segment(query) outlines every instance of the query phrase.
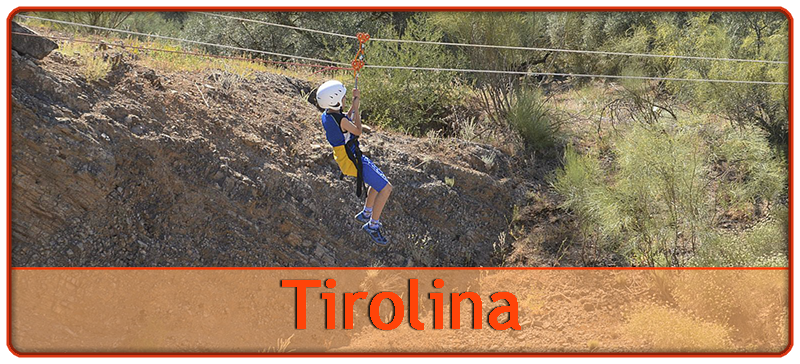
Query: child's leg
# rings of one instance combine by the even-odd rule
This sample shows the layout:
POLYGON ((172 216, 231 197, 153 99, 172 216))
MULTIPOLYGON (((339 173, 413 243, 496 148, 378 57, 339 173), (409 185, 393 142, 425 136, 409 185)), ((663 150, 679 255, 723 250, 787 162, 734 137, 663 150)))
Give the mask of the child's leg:
POLYGON ((365 205, 366 208, 368 208, 372 209, 375 203, 376 199, 378 195, 378 191, 377 191, 371 187, 368 187, 368 191, 366 200, 365 205))
POLYGON ((380 192, 377 193, 374 202, 372 216, 372 220, 379 220, 383 209, 392 191, 392 187, 391 183, 387 183, 380 192))
POLYGON ((363 209, 354 218, 360 222, 367 223, 372 218, 373 208, 376 199, 378 195, 378 191, 373 188, 369 185, 367 192, 367 196, 365 200, 365 204, 363 209))
POLYGON ((364 182, 370 186, 366 203, 366 207, 372 207, 372 212, 371 219, 375 221, 379 220, 383 209, 392 191, 392 186, 388 181, 384 174, 380 170, 369 158, 362 157, 364 176, 364 182))

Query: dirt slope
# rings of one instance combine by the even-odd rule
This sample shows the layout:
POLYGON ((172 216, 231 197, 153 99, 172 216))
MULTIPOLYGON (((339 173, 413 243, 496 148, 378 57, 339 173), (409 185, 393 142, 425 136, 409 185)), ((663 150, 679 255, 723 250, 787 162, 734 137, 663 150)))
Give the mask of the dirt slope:
POLYGON ((363 203, 355 196, 353 180, 341 180, 319 121, 319 112, 302 97, 312 86, 308 82, 270 73, 258 73, 250 80, 220 71, 169 73, 147 68, 124 48, 103 51, 117 62, 110 73, 98 82, 86 82, 76 58, 53 53, 40 62, 12 52, 12 229, 14 266, 485 266, 497 264, 497 242, 506 238, 514 205, 525 203, 526 193, 542 182, 519 176, 526 171, 494 147, 451 139, 435 140, 415 138, 379 130, 363 137, 363 148, 396 186, 382 220, 391 243, 387 248, 373 245, 353 218, 363 203))

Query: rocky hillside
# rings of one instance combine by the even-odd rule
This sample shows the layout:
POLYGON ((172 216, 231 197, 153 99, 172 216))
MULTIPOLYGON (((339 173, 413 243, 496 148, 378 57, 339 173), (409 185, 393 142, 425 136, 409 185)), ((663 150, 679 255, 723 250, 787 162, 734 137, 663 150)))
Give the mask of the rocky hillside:
POLYGON ((452 139, 419 139, 379 129, 362 137, 363 148, 396 186, 382 218, 390 245, 382 248, 372 243, 353 218, 363 204, 355 195, 353 180, 341 180, 315 110, 303 97, 313 88, 309 82, 264 72, 245 79, 222 71, 172 73, 146 68, 132 52, 114 48, 97 51, 114 60, 113 69, 100 81, 88 82, 81 74, 79 55, 67 57, 55 51, 41 61, 12 51, 12 254, 14 266, 486 266, 498 264, 498 252, 509 252, 508 231, 515 205, 523 205, 530 191, 541 183, 528 168, 493 147, 452 139))

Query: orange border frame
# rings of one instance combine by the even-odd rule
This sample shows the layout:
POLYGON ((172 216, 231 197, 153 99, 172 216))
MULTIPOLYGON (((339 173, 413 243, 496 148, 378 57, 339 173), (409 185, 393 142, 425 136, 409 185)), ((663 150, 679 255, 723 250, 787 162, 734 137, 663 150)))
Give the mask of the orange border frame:
POLYGON ((793 117, 794 113, 793 94, 793 38, 793 16, 783 7, 718 7, 710 6, 688 7, 357 7, 351 6, 339 7, 200 7, 17 7, 7 17, 7 106, 7 216, 8 229, 6 294, 7 346, 11 353, 19 357, 783 357, 793 348, 793 302, 793 220, 793 117), (242 12, 265 11, 298 11, 311 12, 334 11, 474 11, 493 12, 506 11, 611 12, 695 12, 728 11, 738 12, 775 11, 783 13, 789 21, 789 160, 789 193, 789 266, 773 268, 746 267, 738 268, 716 267, 671 268, 605 267, 530 267, 508 268, 503 267, 485 268, 457 267, 435 268, 425 267, 413 268, 301 267, 282 268, 274 267, 106 267, 22 267, 12 268, 11 263, 12 220, 11 117, 11 21, 17 13, 33 11, 123 11, 141 12, 172 11, 238 11, 242 12), (40 353, 30 354, 18 352, 11 343, 11 272, 17 270, 367 270, 397 270, 789 270, 789 342, 785 350, 779 353, 683 353, 660 352, 646 353, 442 353, 284 353, 96 353, 91 352, 63 353, 40 353))

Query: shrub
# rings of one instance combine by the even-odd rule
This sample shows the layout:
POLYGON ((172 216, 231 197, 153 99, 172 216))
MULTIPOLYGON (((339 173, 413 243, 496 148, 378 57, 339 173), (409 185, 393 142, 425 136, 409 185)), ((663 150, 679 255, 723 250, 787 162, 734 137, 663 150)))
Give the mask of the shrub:
POLYGON ((91 44, 70 42, 64 42, 59 45, 58 52, 67 56, 77 56, 79 64, 81 65, 81 75, 83 75, 87 82, 94 82, 104 78, 110 71, 112 67, 112 63, 104 58, 100 55, 96 55, 91 44))
POLYGON ((151 34, 155 34, 163 36, 180 37, 181 35, 183 21, 187 18, 189 13, 179 12, 171 12, 167 13, 163 12, 135 12, 121 23, 121 28, 141 33, 151 34))
POLYGON ((710 236, 687 264, 694 266, 705 266, 748 267, 752 266, 765 267, 784 267, 788 266, 787 244, 788 240, 788 215, 786 207, 781 207, 774 212, 774 216, 769 220, 758 223, 750 229, 741 234, 725 232, 710 236))
POLYGON ((759 210, 762 201, 770 202, 787 193, 786 167, 784 161, 776 158, 767 141, 768 137, 767 133, 755 127, 744 127, 724 133, 721 137, 707 136, 718 140, 709 140, 712 156, 715 165, 719 166, 715 180, 719 180, 720 194, 719 203, 725 208, 736 208, 740 209, 752 206, 759 210))
MULTIPOLYGON (((252 20, 257 22, 239 21, 202 14, 190 13, 182 23, 182 38, 206 42, 301 56, 333 60, 336 55, 336 51, 345 48, 349 49, 355 43, 349 39, 299 31, 256 23, 259 21, 328 31, 343 34, 355 35, 358 31, 372 32, 370 20, 366 20, 363 13, 353 12, 269 12, 233 12, 225 15, 252 20)), ((207 51, 213 54, 232 54, 231 50, 209 47, 207 51)), ((290 59, 278 58, 284 62, 290 59)))
POLYGON ((697 135, 686 129, 670 130, 663 128, 650 128, 637 124, 632 124, 630 130, 616 140, 614 175, 606 177, 607 171, 600 172, 598 162, 589 162, 588 158, 566 155, 564 170, 557 175, 556 190, 567 197, 564 206, 576 212, 589 235, 599 235, 602 240, 609 239, 619 243, 617 249, 630 260, 632 265, 680 265, 680 255, 687 243, 692 245, 708 224, 708 212, 703 200, 705 189, 705 163, 697 135), (614 181, 604 185, 602 180, 612 176, 614 181), (578 167, 569 165, 577 161, 578 167))
POLYGON ((104 60, 101 56, 89 55, 81 58, 82 73, 88 82, 94 82, 106 77, 106 76, 110 71, 112 67, 111 62, 104 60))
POLYGON ((581 222, 581 227, 585 228, 584 233, 588 233, 595 227, 607 227, 612 226, 611 222, 616 218, 617 213, 614 202, 606 199, 612 195, 603 182, 603 175, 598 161, 588 155, 581 155, 571 146, 567 146, 564 153, 563 168, 556 171, 556 176, 553 188, 565 199, 561 207, 572 210, 581 222))
MULTIPOLYGON (((117 28, 129 17, 134 13, 130 12, 117 12, 99 11, 85 12, 63 11, 55 12, 36 12, 31 15, 39 17, 95 26, 107 28, 117 28)), ((113 32, 80 26, 75 26, 44 21, 45 25, 54 29, 63 30, 79 33, 102 34, 107 35, 113 32)))
POLYGON ((539 91, 527 88, 520 88, 514 95, 514 101, 508 113, 507 119, 510 125, 519 132, 528 145, 536 149, 543 149, 551 147, 555 144, 561 125, 557 118, 550 110, 547 101, 539 91))
MULTIPOLYGON (((396 128, 414 135, 423 135, 429 130, 442 129, 446 125, 442 120, 457 101, 457 88, 453 84, 454 72, 439 72, 393 69, 379 69, 366 67, 360 72, 359 85, 364 96, 361 109, 366 120, 382 125, 396 128)), ((367 64, 393 65, 446 68, 452 65, 452 57, 442 46, 425 44, 378 42, 368 43, 367 54, 367 64)), ((402 39, 430 41, 440 41, 443 33, 429 25, 425 14, 415 16, 409 19, 402 39)), ((387 28, 378 36, 388 38, 398 38, 392 28, 387 28)), ((352 54, 348 53, 341 58, 348 61, 352 54)))
MULTIPOLYGON (((707 56, 786 61, 788 57, 788 19, 778 12, 739 13, 731 12, 714 16, 709 13, 697 13, 692 15, 684 28, 675 30, 691 41, 680 42, 682 54, 702 54, 707 56)), ((706 82, 692 83, 669 83, 671 92, 683 99, 704 107, 708 110, 719 114, 734 123, 743 126, 755 126, 766 132, 771 145, 786 152, 788 148, 788 114, 789 108, 788 85, 713 83, 706 82)), ((669 72, 668 77, 705 78, 788 82, 788 64, 778 64, 735 62, 680 62, 669 72)))
MULTIPOLYGON (((602 163, 592 154, 581 155, 568 147, 565 153, 564 167, 555 174, 554 188, 565 198, 562 206, 576 214, 585 242, 607 241, 606 246, 627 258, 630 264, 638 266, 681 266, 687 264, 727 265, 734 264, 781 264, 780 253, 787 243, 777 227, 785 223, 757 225, 745 235, 726 231, 719 223, 727 210, 723 200, 736 201, 736 206, 755 211, 757 206, 774 204, 786 184, 781 164, 768 147, 766 139, 755 134, 746 136, 736 135, 739 131, 729 127, 717 130, 708 127, 707 123, 689 121, 677 122, 668 117, 649 124, 630 123, 613 138, 612 155, 602 163), (732 235, 739 236, 741 244, 729 243, 732 235)), ((758 216, 751 214, 738 222, 746 225, 759 220, 758 216)))
MULTIPOLYGON (((433 27, 441 29, 450 41, 459 43, 541 47, 547 46, 546 29, 547 19, 543 13, 503 12, 443 12, 431 14, 433 27)), ((461 68, 513 71, 523 71, 542 72, 552 53, 540 51, 535 52, 506 49, 475 47, 460 47, 449 49, 459 56, 457 60, 461 68)), ((470 73, 459 75, 468 84, 474 87, 482 108, 487 111, 491 119, 500 123, 506 118, 512 102, 512 93, 522 81, 530 78, 512 74, 488 73, 470 73)))
POLYGON ((565 200, 560 207, 572 211, 578 225, 582 247, 582 253, 585 260, 587 253, 591 253, 591 259, 596 259, 600 250, 616 251, 619 247, 618 239, 613 238, 620 216, 612 193, 604 181, 603 171, 598 160, 589 155, 581 155, 572 147, 568 145, 564 153, 563 168, 556 171, 553 184, 555 189, 565 200))

